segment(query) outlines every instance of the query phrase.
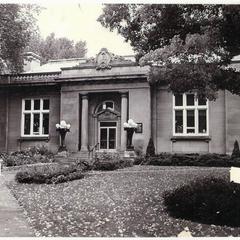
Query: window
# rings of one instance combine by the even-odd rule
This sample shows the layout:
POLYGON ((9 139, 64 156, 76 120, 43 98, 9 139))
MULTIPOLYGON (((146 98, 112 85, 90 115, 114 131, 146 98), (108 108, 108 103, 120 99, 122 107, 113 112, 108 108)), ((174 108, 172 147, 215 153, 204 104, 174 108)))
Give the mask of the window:
POLYGON ((49 99, 24 99, 22 102, 22 124, 21 135, 24 136, 48 136, 49 134, 49 110, 50 104, 49 99))
POLYGON ((101 112, 102 110, 109 109, 114 110, 114 102, 112 101, 104 101, 103 103, 99 105, 97 112, 101 112))
POLYGON ((195 95, 193 94, 177 94, 173 96, 173 134, 176 135, 208 135, 208 101, 205 99, 197 99, 195 95))

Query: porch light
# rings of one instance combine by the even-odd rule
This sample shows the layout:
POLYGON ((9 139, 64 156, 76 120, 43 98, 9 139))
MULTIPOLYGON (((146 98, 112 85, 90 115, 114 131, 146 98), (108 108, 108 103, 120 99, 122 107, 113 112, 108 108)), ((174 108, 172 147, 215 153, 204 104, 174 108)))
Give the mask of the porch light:
POLYGON ((59 152, 64 151, 66 151, 67 150, 65 144, 65 137, 67 132, 70 132, 70 129, 71 125, 66 123, 67 122, 63 120, 59 123, 61 124, 56 124, 56 131, 58 131, 60 135, 60 141, 61 139, 59 150, 59 152))
POLYGON ((126 121, 123 125, 125 131, 127 131, 127 150, 131 150, 130 151, 134 150, 134 148, 132 144, 132 140, 133 134, 136 130, 138 125, 131 119, 129 119, 127 123, 126 121))

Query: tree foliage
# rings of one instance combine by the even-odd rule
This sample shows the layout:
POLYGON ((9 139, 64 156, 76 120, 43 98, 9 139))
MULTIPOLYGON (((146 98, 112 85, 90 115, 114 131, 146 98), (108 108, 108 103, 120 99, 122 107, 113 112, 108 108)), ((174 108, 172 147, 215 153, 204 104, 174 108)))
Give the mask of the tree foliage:
POLYGON ((220 89, 228 89, 233 93, 240 94, 239 77, 235 70, 227 67, 234 55, 240 54, 240 6, 236 5, 174 5, 144 4, 140 5, 132 4, 109 4, 104 7, 103 13, 98 19, 102 25, 112 30, 116 29, 133 47, 140 59, 140 65, 150 65, 149 80, 152 83, 162 83, 167 84, 174 93, 180 93, 190 91, 196 91, 198 96, 205 97, 211 100, 216 98, 216 92, 220 89))
POLYGON ((67 58, 65 59, 72 58, 79 58, 84 57, 87 51, 86 45, 86 41, 79 41, 75 43, 71 40, 65 37, 60 38, 56 38, 54 33, 52 33, 44 39, 38 34, 32 35, 29 45, 27 48, 27 51, 31 51, 38 54, 42 57, 44 63, 50 59, 60 59, 67 58))
POLYGON ((0 4, 0 13, 1 11, 0 20, 0 71, 3 72, 7 69, 14 73, 22 71, 23 67, 23 56, 24 50, 29 40, 32 33, 36 31, 35 22, 36 22, 35 15, 39 10, 39 7, 34 5, 5 4, 0 4))

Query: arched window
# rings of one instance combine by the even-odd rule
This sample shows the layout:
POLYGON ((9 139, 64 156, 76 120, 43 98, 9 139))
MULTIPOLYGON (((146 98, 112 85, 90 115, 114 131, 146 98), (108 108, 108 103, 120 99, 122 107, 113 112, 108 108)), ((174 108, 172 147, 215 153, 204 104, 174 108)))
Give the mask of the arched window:
POLYGON ((97 111, 97 112, 101 112, 102 110, 109 109, 114 110, 114 102, 112 101, 108 101, 108 100, 103 102, 98 106, 97 111))

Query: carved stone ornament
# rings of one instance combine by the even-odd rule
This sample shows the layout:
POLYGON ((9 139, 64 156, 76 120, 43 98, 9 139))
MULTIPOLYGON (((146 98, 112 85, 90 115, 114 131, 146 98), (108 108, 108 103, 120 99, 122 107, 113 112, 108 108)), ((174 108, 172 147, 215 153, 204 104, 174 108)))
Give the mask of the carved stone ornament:
POLYGON ((111 55, 106 48, 102 48, 98 54, 96 58, 97 67, 95 68, 98 70, 111 69, 111 67, 110 62, 112 57, 111 55))

